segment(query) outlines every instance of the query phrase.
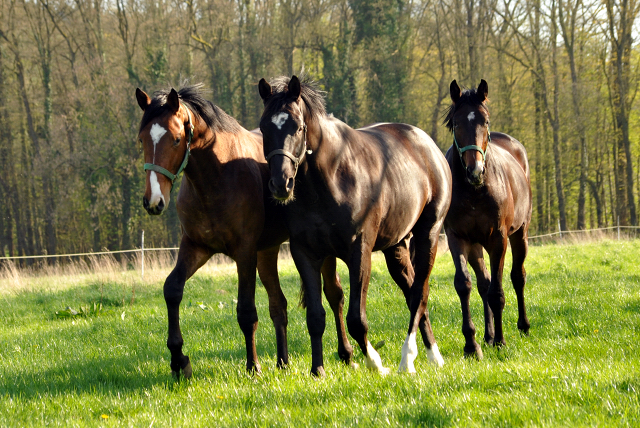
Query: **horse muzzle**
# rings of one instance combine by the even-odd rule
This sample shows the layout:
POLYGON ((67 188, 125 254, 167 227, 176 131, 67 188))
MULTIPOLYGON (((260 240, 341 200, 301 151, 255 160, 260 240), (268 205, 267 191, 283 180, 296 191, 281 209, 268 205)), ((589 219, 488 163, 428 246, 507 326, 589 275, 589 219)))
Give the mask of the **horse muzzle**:
POLYGON ((160 197, 157 201, 150 202, 147 197, 143 197, 143 206, 149 215, 159 215, 163 212, 165 208, 165 204, 164 197, 160 197))
POLYGON ((269 189, 274 197, 278 200, 282 202, 288 201, 291 197, 292 198, 295 180, 294 177, 281 177, 277 178, 271 178, 268 184, 269 189))
POLYGON ((475 187, 481 186, 484 182, 484 163, 478 161, 471 165, 466 168, 466 177, 468 182, 475 187))

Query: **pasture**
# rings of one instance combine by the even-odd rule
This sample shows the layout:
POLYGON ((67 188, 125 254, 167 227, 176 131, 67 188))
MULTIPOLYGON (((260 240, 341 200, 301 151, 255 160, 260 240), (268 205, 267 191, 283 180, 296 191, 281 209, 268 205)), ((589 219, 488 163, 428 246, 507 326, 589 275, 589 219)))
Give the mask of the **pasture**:
MULTIPOLYGON (((459 300, 453 286, 453 266, 449 252, 438 257, 432 274, 429 307, 434 333, 446 365, 439 369, 427 364, 425 350, 420 341, 415 375, 396 374, 409 314, 400 291, 392 282, 380 253, 375 254, 367 308, 371 342, 386 341, 379 351, 383 362, 393 373, 384 377, 367 371, 359 348, 355 353, 358 370, 342 366, 337 356, 335 330, 329 307, 324 341, 326 378, 316 379, 310 376, 311 355, 304 310, 297 306, 299 279, 292 261, 280 261, 280 275, 289 304, 289 368, 281 371, 275 368, 275 339, 264 288, 258 286, 256 299, 260 321, 257 337, 258 353, 263 370, 261 377, 245 373, 245 344, 235 316, 237 281, 233 265, 208 265, 187 282, 181 315, 186 354, 190 356, 194 373, 192 380, 176 382, 171 378, 166 340, 166 309, 161 289, 169 268, 158 263, 142 284, 138 272, 93 266, 94 273, 51 271, 46 277, 5 270, 0 286, 0 426, 367 426, 408 425, 431 426, 640 426, 640 275, 637 269, 640 240, 532 246, 526 264, 528 279, 525 293, 531 325, 530 336, 521 336, 517 329, 516 301, 508 274, 512 262, 507 255, 504 285, 507 301, 504 313, 506 347, 498 349, 483 346, 484 361, 464 359, 459 300), (68 306, 78 311, 84 306, 85 315, 63 318, 55 315, 68 306), (93 308, 102 301, 102 311, 93 308)), ((479 342, 483 335, 481 299, 473 290, 471 308, 479 342)), ((345 264, 338 265, 345 292, 349 291, 345 264)))

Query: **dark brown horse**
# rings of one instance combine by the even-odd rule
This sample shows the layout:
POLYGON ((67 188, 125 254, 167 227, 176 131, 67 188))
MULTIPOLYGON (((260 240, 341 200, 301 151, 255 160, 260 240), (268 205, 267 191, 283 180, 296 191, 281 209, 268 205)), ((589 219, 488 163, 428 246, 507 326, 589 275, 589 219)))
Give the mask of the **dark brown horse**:
POLYGON ((503 269, 508 239, 511 245, 513 258, 511 278, 517 297, 519 314, 517 326, 524 333, 528 332, 530 325, 526 315, 524 292, 526 276, 524 264, 528 249, 528 231, 532 210, 529 167, 525 147, 509 135, 489 131, 489 112, 487 106, 488 85, 483 79, 478 88, 462 92, 454 79, 450 86, 450 94, 453 102, 446 116, 445 123, 454 135, 454 143, 446 155, 452 173, 453 191, 451 206, 445 221, 445 229, 456 270, 454 284, 460 299, 463 316, 462 331, 466 340, 464 351, 466 355, 482 358, 482 349, 475 340, 475 328, 469 312, 469 300, 472 287, 471 280, 467 267, 468 262, 476 273, 478 290, 483 300, 485 325, 485 340, 487 344, 501 345, 505 343, 503 334, 502 315, 505 301, 502 283, 503 269), (490 259, 491 275, 487 271, 483 256, 483 248, 487 250, 490 259))
MULTIPOLYGON (((174 89, 160 92, 152 99, 140 89, 136 90, 137 102, 144 112, 139 131, 139 139, 143 147, 147 175, 143 205, 150 214, 158 215, 167 207, 174 180, 182 170, 185 174, 177 199, 177 209, 183 232, 176 265, 164 283, 164 294, 167 306, 169 324, 167 345, 171 353, 171 368, 174 375, 189 377, 192 371, 188 357, 182 353, 183 340, 179 324, 179 308, 185 283, 213 254, 222 253, 236 261, 238 274, 238 293, 237 318, 245 338, 247 354, 247 370, 260 370, 255 347, 255 333, 258 321, 255 303, 256 266, 268 295, 270 315, 275 326, 277 342, 277 362, 280 367, 288 363, 286 331, 287 323, 287 301, 280 287, 277 271, 277 261, 280 244, 288 238, 283 207, 274 202, 268 190, 269 170, 264 159, 261 134, 246 131, 232 118, 202 96, 199 85, 184 87, 178 93, 174 89)), ((340 356, 348 361, 353 351, 347 339, 342 316, 343 294, 333 259, 327 259, 322 271, 325 281, 325 293, 336 318, 340 356)))
POLYGON ((347 324, 350 333, 365 354, 367 367, 385 373, 380 357, 367 339, 368 328, 365 309, 371 269, 371 252, 377 250, 383 250, 390 273, 403 292, 410 310, 410 319, 407 337, 402 349, 401 371, 415 372, 413 363, 417 355, 416 332, 420 329, 430 360, 439 365, 443 364, 430 325, 427 306, 429 289, 428 281, 436 253, 439 232, 451 199, 451 175, 443 155, 433 141, 420 129, 404 124, 378 124, 355 130, 325 112, 324 97, 309 81, 302 82, 294 76, 277 78, 270 86, 263 78, 258 87, 266 106, 259 126, 264 134, 264 151, 271 170, 270 188, 274 196, 286 205, 292 255, 305 287, 307 302, 307 322, 312 344, 312 374, 323 375, 322 337, 325 327, 325 313, 321 303, 320 269, 325 259, 336 255, 349 266, 351 288, 347 324), (412 264, 407 243, 412 233, 415 265, 412 264))

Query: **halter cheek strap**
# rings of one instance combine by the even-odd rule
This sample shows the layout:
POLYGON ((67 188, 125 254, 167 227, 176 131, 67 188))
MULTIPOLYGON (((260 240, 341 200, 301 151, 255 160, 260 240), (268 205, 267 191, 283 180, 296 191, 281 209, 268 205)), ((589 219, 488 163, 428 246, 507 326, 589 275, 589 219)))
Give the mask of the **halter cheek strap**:
POLYGON ((144 169, 145 171, 149 170, 157 172, 162 174, 168 178, 171 182, 171 191, 173 190, 174 184, 177 178, 180 174, 186 168, 190 154, 190 146, 193 136, 194 131, 194 127, 191 118, 191 114, 189 108, 182 103, 181 104, 186 110, 188 114, 188 120, 187 125, 189 134, 187 139, 187 143, 185 155, 183 161, 180 166, 178 170, 175 174, 160 166, 152 163, 144 163, 144 169))
MULTIPOLYGON (((483 150, 480 146, 474 145, 470 145, 460 148, 460 146, 458 145, 454 130, 453 134, 454 138, 454 144, 457 150, 463 167, 466 168, 463 158, 463 152, 470 150, 474 150, 478 151, 482 154, 484 163, 486 160, 486 155, 489 145, 487 143, 487 149, 483 150)), ((490 129, 488 129, 488 143, 491 143, 490 129)))
POLYGON ((295 156, 294 154, 286 150, 282 149, 277 149, 272 151, 266 156, 266 160, 268 164, 271 158, 276 155, 282 155, 291 159, 294 165, 294 169, 297 171, 298 167, 307 151, 307 138, 306 140, 307 127, 304 123, 304 144, 303 149, 299 156, 295 156))

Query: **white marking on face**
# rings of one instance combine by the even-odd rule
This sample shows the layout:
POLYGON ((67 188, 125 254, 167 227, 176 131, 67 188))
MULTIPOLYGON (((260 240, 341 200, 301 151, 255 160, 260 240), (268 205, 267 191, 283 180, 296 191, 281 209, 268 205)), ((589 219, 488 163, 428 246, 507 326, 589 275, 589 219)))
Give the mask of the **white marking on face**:
POLYGON ((414 332, 407 336, 402 348, 402 356, 400 365, 398 371, 400 373, 404 372, 411 373, 416 373, 414 362, 418 354, 418 350, 416 342, 416 333, 414 332))
POLYGON ((383 367, 380 356, 377 352, 373 347, 370 342, 367 342, 367 354, 365 360, 365 366, 369 369, 377 372, 383 375, 389 374, 390 369, 383 367))
POLYGON ((164 199, 161 190, 157 177, 156 171, 150 171, 150 175, 151 197, 149 203, 150 208, 154 208, 158 205, 160 201, 164 199))
POLYGON ((153 162, 155 162, 155 152, 157 143, 159 142, 162 137, 166 134, 167 130, 163 127, 161 126, 156 123, 154 124, 153 124, 150 131, 150 135, 152 139, 152 141, 154 145, 154 149, 153 162))
POLYGON ((472 110, 472 113, 471 111, 467 117, 468 121, 470 122, 474 120, 475 118, 475 114, 472 110))
POLYGON ((282 112, 280 113, 272 116, 272 122, 277 126, 278 130, 280 130, 282 126, 286 121, 289 117, 289 113, 282 112))
POLYGON ((476 164, 475 169, 478 170, 483 171, 484 169, 484 162, 482 161, 476 160, 476 164))
POLYGON ((436 343, 434 343, 431 348, 427 350, 427 356, 429 361, 439 367, 441 367, 445 364, 443 358, 440 353, 438 347, 436 343))

